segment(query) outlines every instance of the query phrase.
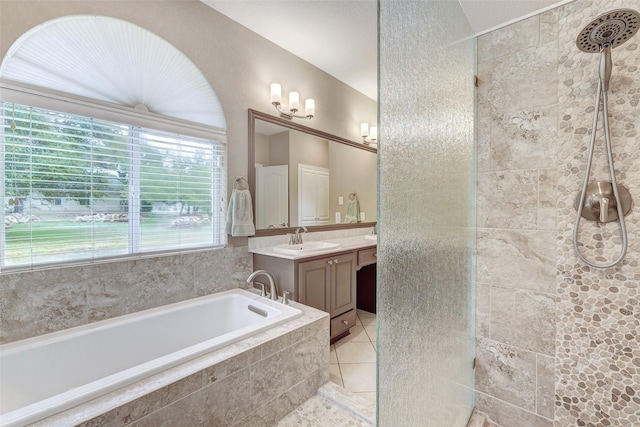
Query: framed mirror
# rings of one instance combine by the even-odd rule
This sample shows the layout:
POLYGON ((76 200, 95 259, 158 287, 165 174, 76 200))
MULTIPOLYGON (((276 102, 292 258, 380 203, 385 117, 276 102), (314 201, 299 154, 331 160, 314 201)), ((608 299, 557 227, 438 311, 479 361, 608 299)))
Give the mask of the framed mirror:
POLYGON ((256 236, 262 236, 292 233, 298 226, 305 226, 311 231, 333 230, 342 228, 373 227, 377 220, 377 148, 352 141, 254 110, 249 109, 248 182, 254 201, 254 219, 256 226, 256 236))

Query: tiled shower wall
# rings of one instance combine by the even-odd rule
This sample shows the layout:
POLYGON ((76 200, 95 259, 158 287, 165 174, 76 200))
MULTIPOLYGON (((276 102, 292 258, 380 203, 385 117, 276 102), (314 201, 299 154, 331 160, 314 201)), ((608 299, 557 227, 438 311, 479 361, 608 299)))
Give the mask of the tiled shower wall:
POLYGON ((29 272, 0 275, 0 343, 5 343, 114 317, 217 292, 246 286, 244 280, 252 270, 252 259, 245 246, 178 255, 29 272))
MULTIPOLYGON (((636 205, 626 218, 630 250, 621 266, 605 270, 591 269, 578 262, 572 247, 572 230, 575 219, 573 200, 580 189, 586 166, 586 152, 590 137, 597 77, 598 56, 579 51, 574 42, 582 27, 598 15, 616 8, 640 9, 640 0, 576 1, 482 36, 478 39, 478 115, 477 368, 476 372, 477 406, 504 427, 640 426, 640 208, 640 137, 637 128, 640 124, 640 34, 613 51, 614 66, 610 89, 609 112, 618 181, 632 192, 636 205)), ((585 257, 598 262, 615 259, 621 250, 618 223, 602 225, 582 221, 579 235, 585 257)), ((600 128, 592 180, 608 180, 600 128)))

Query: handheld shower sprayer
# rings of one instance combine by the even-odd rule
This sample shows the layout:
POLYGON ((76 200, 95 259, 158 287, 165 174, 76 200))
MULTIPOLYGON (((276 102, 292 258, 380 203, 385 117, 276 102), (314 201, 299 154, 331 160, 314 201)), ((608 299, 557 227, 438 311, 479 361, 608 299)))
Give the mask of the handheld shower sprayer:
POLYGON ((640 29, 640 13, 630 9, 617 9, 598 16, 581 31, 576 41, 578 48, 584 52, 600 54, 599 71, 592 130, 585 176, 581 192, 575 202, 577 213, 573 231, 573 245, 577 256, 583 263, 595 268, 610 268, 620 263, 626 255, 628 243, 624 216, 631 209, 631 196, 626 188, 617 184, 611 144, 611 136, 609 125, 607 98, 612 71, 611 50, 629 40, 640 29), (619 255, 614 261, 604 264, 596 264, 587 260, 581 252, 578 242, 578 233, 581 217, 598 221, 602 223, 618 220, 622 239, 622 247, 619 255), (589 183, 597 130, 601 106, 605 144, 609 168, 610 182, 604 181, 589 183))
POLYGON ((611 46, 608 44, 602 46, 600 54, 599 78, 602 83, 604 92, 608 92, 612 69, 611 46))

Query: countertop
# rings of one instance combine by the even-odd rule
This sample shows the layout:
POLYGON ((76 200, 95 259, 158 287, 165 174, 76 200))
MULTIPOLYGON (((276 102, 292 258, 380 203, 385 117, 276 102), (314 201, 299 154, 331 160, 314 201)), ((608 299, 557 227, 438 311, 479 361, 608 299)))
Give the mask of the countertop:
MULTIPOLYGON (((342 252, 368 248, 376 247, 377 241, 365 237, 365 235, 361 235, 357 236, 322 240, 323 242, 338 243, 341 245, 334 248, 322 250, 301 252, 299 255, 287 254, 274 251, 272 247, 250 249, 249 252, 257 254, 292 260, 296 260, 342 252)), ((309 238, 308 242, 315 241, 310 239, 309 238)), ((302 237, 305 237, 303 233, 302 237)), ((306 238, 304 241, 307 242, 306 238)))

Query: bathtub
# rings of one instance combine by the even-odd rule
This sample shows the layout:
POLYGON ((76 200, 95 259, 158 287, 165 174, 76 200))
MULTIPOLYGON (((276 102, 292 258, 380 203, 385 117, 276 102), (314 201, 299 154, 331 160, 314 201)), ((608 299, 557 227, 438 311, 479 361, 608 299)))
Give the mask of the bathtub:
POLYGON ((272 301, 241 289, 236 289, 148 310, 19 341, 0 346, 0 425, 8 427, 24 426, 78 405, 122 387, 296 318, 303 313, 298 309, 272 301))

